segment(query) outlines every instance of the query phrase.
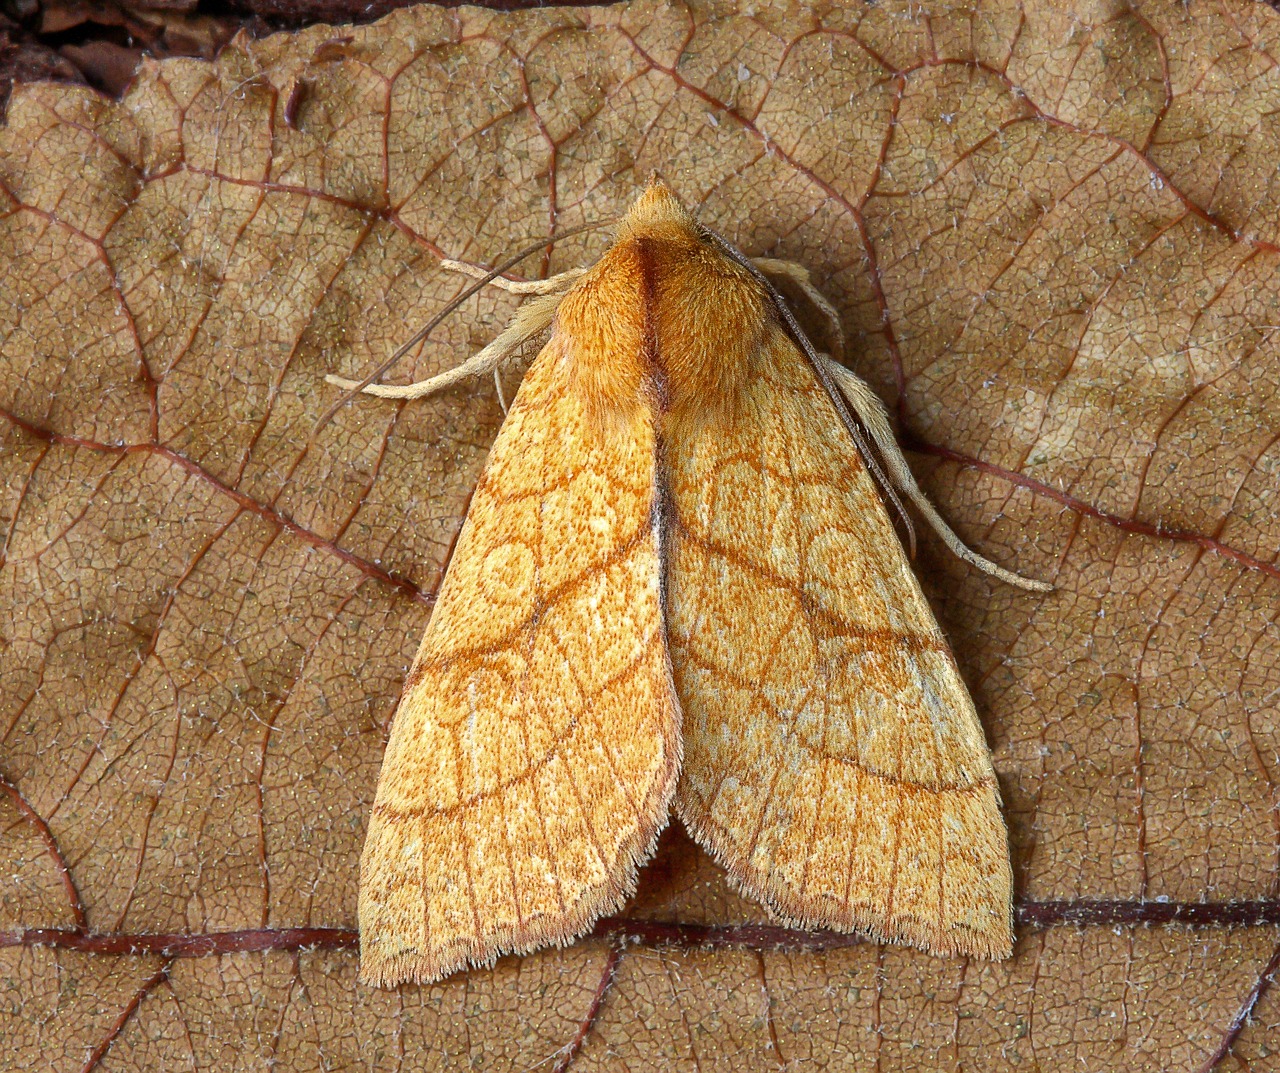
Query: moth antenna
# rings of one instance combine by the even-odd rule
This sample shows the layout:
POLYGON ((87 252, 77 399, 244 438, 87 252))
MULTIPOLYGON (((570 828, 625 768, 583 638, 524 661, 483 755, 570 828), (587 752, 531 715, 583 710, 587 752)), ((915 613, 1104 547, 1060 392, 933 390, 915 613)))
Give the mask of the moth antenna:
MULTIPOLYGON (((546 249, 551 241, 544 239, 535 244, 527 246, 487 273, 485 277, 464 291, 450 302, 387 359, 359 382, 347 381, 347 393, 322 413, 311 432, 311 440, 326 426, 340 408, 356 395, 361 393, 397 361, 424 339, 454 310, 492 281, 527 257, 546 249)), ((564 231, 554 238, 561 239, 612 225, 615 220, 605 220, 564 231)))
POLYGON ((765 275, 748 257, 717 233, 704 228, 702 233, 726 254, 749 272, 765 290, 792 337, 806 357, 830 398, 848 433, 854 441, 864 463, 873 475, 882 491, 902 520, 907 532, 910 557, 914 559, 916 551, 916 540, 912 522, 891 481, 887 478, 860 427, 850 414, 844 398, 822 361, 822 356, 816 350, 782 296, 765 275))
POLYGON ((845 352, 845 338, 841 318, 834 306, 812 281, 809 271, 803 266, 795 262, 775 258, 757 257, 750 260, 763 274, 781 277, 793 283, 825 319, 831 337, 833 356, 837 361, 843 359, 845 352))
POLYGON ((443 259, 440 264, 441 268, 468 276, 474 279, 480 279, 508 293, 523 295, 540 295, 567 291, 588 269, 580 267, 573 268, 542 280, 515 281, 507 279, 503 276, 491 277, 490 270, 468 262, 450 259, 443 259))
POLYGON ((975 552, 962 542, 937 511, 919 487, 893 434, 887 411, 879 398, 861 378, 824 355, 823 362, 828 372, 874 441, 886 468, 897 487, 914 503, 947 546, 956 556, 1005 582, 1030 591, 1047 592, 1054 590, 1052 585, 1024 577, 1001 567, 975 552))
MULTIPOLYGON (((385 385, 353 380, 331 374, 325 376, 326 382, 345 389, 382 398, 411 400, 425 397, 464 381, 497 372, 501 365, 510 359, 528 340, 542 332, 550 325, 563 294, 558 292, 532 298, 518 309, 510 325, 481 350, 461 364, 425 380, 406 385, 385 385)), ((501 400, 501 387, 499 383, 499 395, 501 400)))

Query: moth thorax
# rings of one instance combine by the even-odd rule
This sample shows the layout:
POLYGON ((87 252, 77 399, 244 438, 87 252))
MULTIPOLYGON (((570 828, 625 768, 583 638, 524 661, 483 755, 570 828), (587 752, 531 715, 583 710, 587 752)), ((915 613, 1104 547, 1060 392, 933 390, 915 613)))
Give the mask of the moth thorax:
POLYGON ((696 420, 699 413, 732 411, 741 397, 772 319, 766 295, 752 276, 715 250, 700 245, 684 256, 659 259, 654 307, 654 337, 667 383, 668 408, 673 419, 680 421, 696 420))

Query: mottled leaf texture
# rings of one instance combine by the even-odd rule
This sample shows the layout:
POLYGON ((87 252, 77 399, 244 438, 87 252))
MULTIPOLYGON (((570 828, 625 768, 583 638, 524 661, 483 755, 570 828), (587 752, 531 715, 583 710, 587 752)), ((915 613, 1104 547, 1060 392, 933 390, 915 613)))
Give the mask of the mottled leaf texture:
MULTIPOLYGON (((1280 180, 1280 16, 1262 3, 1035 3, 766 6, 638 4, 505 14, 420 7, 371 25, 232 42, 218 60, 148 63, 120 103, 72 86, 19 86, 0 134, 0 1017, 1 1065, 31 1070, 1145 1070, 1280 1070, 1280 810, 1280 564, 1280 180), (461 288, 442 255, 493 264, 514 248, 620 212, 655 169, 702 218, 745 250, 804 263, 842 313, 851 362, 889 402, 925 486, 966 539, 996 560, 1058 586, 1046 597, 1002 586, 923 538, 918 571, 984 723, 1011 831, 1018 924, 1016 955, 1002 964, 950 959, 777 925, 673 826, 628 904, 582 941, 395 993, 356 984, 357 865, 391 713, 501 411, 488 384, 409 404, 358 399, 312 435, 334 394, 322 374, 363 375, 461 288)), ((487 293, 471 301, 388 376, 404 382, 455 364, 500 329, 515 300, 487 293)), ((608 239, 597 231, 556 242, 522 268, 536 276, 591 261, 608 239)))

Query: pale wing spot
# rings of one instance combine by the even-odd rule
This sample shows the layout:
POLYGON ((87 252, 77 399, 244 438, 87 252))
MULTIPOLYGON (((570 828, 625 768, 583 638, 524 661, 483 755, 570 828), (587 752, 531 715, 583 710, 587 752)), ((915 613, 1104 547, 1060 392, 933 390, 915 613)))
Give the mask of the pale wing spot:
POLYGON ((456 728, 479 713, 502 709, 514 702, 519 693, 525 665, 519 655, 508 650, 491 653, 485 652, 472 655, 456 655, 443 660, 431 659, 422 670, 430 669, 438 684, 442 702, 433 706, 429 697, 415 698, 404 710, 412 710, 421 707, 432 710, 431 722, 440 726, 456 728))
POLYGON ((478 595, 487 602, 489 613, 498 616, 495 633, 519 625, 523 619, 516 617, 528 607, 533 595, 533 584, 536 562, 532 550, 521 542, 508 542, 491 548, 485 553, 477 579, 478 595), (512 617, 508 620, 503 611, 511 608, 512 617))
POLYGON ((712 807, 712 820, 718 827, 734 831, 741 842, 742 852, 748 855, 763 824, 768 801, 767 794, 779 769, 786 761, 776 753, 775 746, 783 736, 780 728, 762 720, 755 724, 731 728, 717 727, 715 733, 724 756, 733 762, 725 766, 712 807))
POLYGON ((952 757, 957 772, 954 781, 971 782, 986 776, 989 766, 988 754, 981 728, 973 718, 964 718, 967 713, 959 710, 939 684, 955 674, 954 665, 944 652, 921 653, 917 668, 922 707, 928 715, 935 747, 939 755, 952 757))
POLYGON ((717 466, 719 460, 712 444, 700 438, 682 446, 682 450, 670 460, 672 484, 701 488, 703 494, 689 502, 680 516, 680 521, 693 532, 703 534, 708 532, 716 513, 715 500, 717 488, 717 466))

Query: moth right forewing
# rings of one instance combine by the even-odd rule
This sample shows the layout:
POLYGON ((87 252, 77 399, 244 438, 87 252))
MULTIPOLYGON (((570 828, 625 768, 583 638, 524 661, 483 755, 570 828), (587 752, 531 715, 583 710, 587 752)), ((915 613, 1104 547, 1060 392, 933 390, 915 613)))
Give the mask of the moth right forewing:
POLYGON ((670 479, 675 518, 668 574, 672 661, 684 715, 685 765, 675 804, 686 825, 749 893, 787 920, 911 943, 935 953, 1006 957, 1011 945, 1011 871, 995 776, 973 705, 896 536, 870 475, 852 451, 840 417, 800 351, 775 327, 760 354, 735 423, 690 424, 688 439, 670 445, 670 479))

